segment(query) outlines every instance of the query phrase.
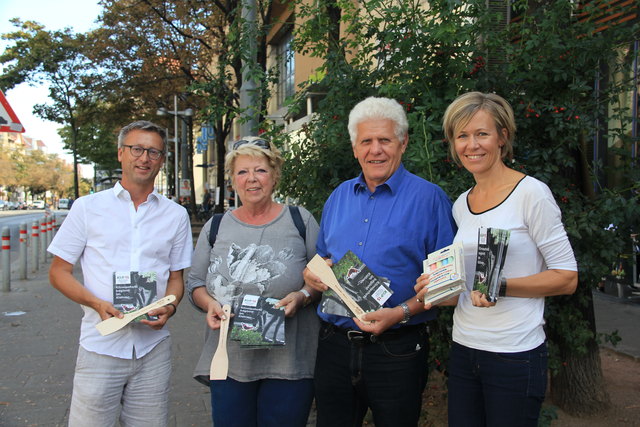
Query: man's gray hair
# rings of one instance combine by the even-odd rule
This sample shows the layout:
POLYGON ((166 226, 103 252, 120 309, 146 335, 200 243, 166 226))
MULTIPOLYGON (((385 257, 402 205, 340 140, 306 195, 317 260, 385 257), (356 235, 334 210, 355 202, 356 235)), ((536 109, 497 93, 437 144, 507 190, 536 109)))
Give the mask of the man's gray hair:
POLYGON ((136 130, 140 130, 144 131, 157 133, 162 139, 163 143, 163 151, 166 151, 167 145, 167 136, 165 128, 158 125, 149 121, 139 120, 140 121, 135 121, 123 127, 120 131, 118 137, 118 148, 122 148, 122 146, 126 137, 131 131, 136 130))
POLYGON ((395 123, 394 129, 396 137, 403 143, 408 131, 408 122, 404 108, 394 99, 379 97, 368 97, 354 106, 349 115, 348 129, 352 145, 355 146, 357 135, 357 127, 361 122, 369 120, 390 120, 395 123))

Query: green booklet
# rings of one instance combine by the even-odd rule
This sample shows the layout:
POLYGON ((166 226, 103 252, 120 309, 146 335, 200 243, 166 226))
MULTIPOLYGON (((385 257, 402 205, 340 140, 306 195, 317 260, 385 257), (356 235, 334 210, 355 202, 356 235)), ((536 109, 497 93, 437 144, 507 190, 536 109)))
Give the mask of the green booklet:
MULTIPOLYGON (((380 309, 393 293, 390 287, 390 283, 387 279, 376 276, 353 252, 349 251, 337 263, 332 266, 332 270, 337 280, 349 296, 362 308, 364 312, 371 312, 380 309)), ((329 289, 323 293, 321 303, 320 301, 321 311, 327 314, 338 315, 348 317, 355 317, 355 314, 346 306, 335 292, 329 289)))
POLYGON ((474 278, 474 285, 473 289, 477 290, 486 295, 489 302, 497 302, 499 292, 502 273, 507 253, 510 236, 510 231, 502 229, 481 227, 478 231, 478 245, 476 267, 474 278))
MULTIPOLYGON (((130 271, 113 273, 113 306, 123 313, 126 313, 137 310, 157 300, 157 275, 155 271, 144 272, 130 271)), ((151 316, 144 314, 135 319, 134 322, 138 322, 143 319, 152 320, 157 320, 158 316, 151 316)))
POLYGON ((254 349, 275 347, 285 345, 285 314, 283 308, 273 308, 278 301, 278 299, 264 297, 256 295, 245 295, 241 298, 239 298, 234 302, 232 322, 230 333, 231 340, 239 341, 242 348, 250 348, 254 349))

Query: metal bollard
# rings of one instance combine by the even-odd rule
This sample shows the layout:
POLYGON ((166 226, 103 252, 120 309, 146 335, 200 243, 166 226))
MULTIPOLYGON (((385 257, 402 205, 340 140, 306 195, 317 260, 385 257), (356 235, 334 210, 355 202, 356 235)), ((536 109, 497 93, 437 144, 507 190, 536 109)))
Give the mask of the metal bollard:
POLYGON ((39 265, 39 226, 37 221, 32 222, 31 246, 32 272, 34 273, 38 271, 39 265))
POLYGON ((19 276, 21 280, 27 279, 27 223, 21 223, 19 227, 19 276))
POLYGON ((46 222, 46 218, 43 217, 40 222, 40 256, 39 258, 42 265, 46 264, 46 242, 47 244, 46 233, 47 229, 46 222))
POLYGON ((57 219, 57 215, 54 213, 52 216, 52 241, 53 239, 57 233, 58 228, 57 219))
MULTIPOLYGON (((50 245, 53 238, 53 217, 52 215, 48 217, 47 228, 47 249, 49 245, 50 245)), ((47 251, 46 254, 47 258, 50 258, 50 255, 47 251)))
POLYGON ((2 254, 1 258, 2 278, 2 290, 5 292, 9 292, 11 288, 10 283, 11 274, 10 267, 10 231, 9 227, 2 227, 2 243, 1 250, 2 254))

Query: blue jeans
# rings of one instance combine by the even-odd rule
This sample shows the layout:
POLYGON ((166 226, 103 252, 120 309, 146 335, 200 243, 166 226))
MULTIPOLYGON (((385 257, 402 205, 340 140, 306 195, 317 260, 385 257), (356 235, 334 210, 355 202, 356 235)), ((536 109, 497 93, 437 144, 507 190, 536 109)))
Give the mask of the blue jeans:
POLYGON ((371 409, 376 427, 402 427, 416 426, 419 419, 422 401, 422 394, 427 383, 428 371, 428 335, 424 326, 408 328, 406 333, 376 342, 350 340, 345 332, 325 323, 321 328, 315 371, 317 427, 348 427, 361 426, 368 408, 371 409))
POLYGON ((448 367, 448 418, 450 427, 497 426, 513 427, 522 426, 537 427, 541 406, 543 402, 547 385, 547 361, 548 357, 546 343, 532 350, 514 353, 496 353, 472 349, 454 342, 451 349, 448 367))
POLYGON ((304 427, 307 422, 313 398, 313 379, 294 380, 266 379, 249 382, 241 382, 228 378, 224 380, 215 380, 210 382, 213 425, 223 427, 280 427, 284 426, 299 427, 304 427))

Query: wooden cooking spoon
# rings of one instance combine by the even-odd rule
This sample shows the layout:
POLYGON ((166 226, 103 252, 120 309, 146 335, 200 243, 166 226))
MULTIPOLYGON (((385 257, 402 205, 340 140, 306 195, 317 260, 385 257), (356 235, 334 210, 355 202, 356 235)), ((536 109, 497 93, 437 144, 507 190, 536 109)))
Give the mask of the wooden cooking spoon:
POLYGON ((175 295, 166 295, 166 296, 138 310, 124 314, 123 318, 112 317, 102 321, 96 325, 96 327, 102 336, 108 335, 121 329, 136 318, 153 310, 173 302, 176 298, 175 295))
POLYGON ((327 264, 323 258, 316 254, 307 265, 308 269, 319 277, 329 288, 335 292, 358 319, 365 323, 369 324, 371 322, 361 319, 366 314, 364 311, 343 288, 338 281, 332 269, 327 264))
POLYGON ((211 362, 210 373, 210 380, 224 380, 227 378, 228 368, 227 339, 231 309, 230 304, 224 304, 223 309, 225 318, 221 320, 220 332, 218 346, 211 362))

